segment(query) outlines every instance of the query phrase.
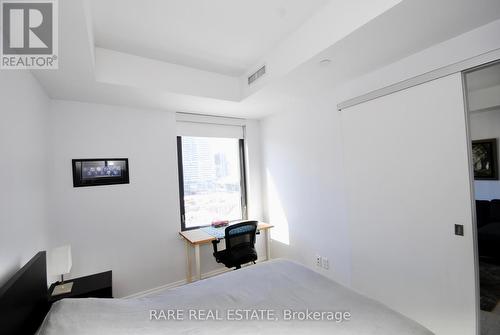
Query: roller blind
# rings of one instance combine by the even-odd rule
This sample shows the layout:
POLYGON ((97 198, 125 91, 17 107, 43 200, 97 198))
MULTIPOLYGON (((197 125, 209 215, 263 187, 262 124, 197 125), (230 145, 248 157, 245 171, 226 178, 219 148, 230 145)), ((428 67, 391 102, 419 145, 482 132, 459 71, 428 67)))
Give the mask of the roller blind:
POLYGON ((181 115, 177 115, 177 135, 180 136, 205 137, 230 138, 244 139, 244 120, 240 119, 222 118, 216 117, 185 115, 179 114, 181 115))

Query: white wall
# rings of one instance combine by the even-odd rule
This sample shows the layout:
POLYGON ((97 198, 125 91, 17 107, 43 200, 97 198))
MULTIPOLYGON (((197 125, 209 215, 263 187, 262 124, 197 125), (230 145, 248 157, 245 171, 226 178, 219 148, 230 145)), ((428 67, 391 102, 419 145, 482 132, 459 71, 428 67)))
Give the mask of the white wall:
MULTIPOLYGON (((176 142, 176 126, 174 113, 163 111, 142 110, 112 106, 62 101, 53 101, 50 119, 51 133, 50 143, 52 160, 51 171, 51 199, 50 211, 52 246, 71 243, 73 254, 73 266, 71 278, 107 270, 113 270, 113 289, 117 298, 185 279, 185 247, 178 234, 180 227, 176 142), (72 188, 71 158, 129 157, 130 184, 81 188, 72 188)), ((211 245, 202 247, 202 274, 220 267, 213 259, 211 245)), ((248 144, 257 142, 256 148, 253 144, 249 150, 252 155, 260 156, 257 140, 249 139, 248 144)), ((249 209, 258 217, 260 205, 256 204, 249 209)), ((253 183, 260 183, 256 176, 249 171, 253 183)), ((252 167, 259 162, 249 157, 249 163, 252 167)), ((252 132, 258 132, 256 123, 250 126, 252 132)), ((260 193, 257 186, 249 189, 260 193)), ((257 197, 252 192, 251 199, 257 197)))
POLYGON ((49 105, 49 100, 34 77, 28 71, 0 71, 0 99, 1 103, 0 116, 0 251, 0 286, 37 252, 45 249, 47 242, 46 188, 47 168, 48 161, 46 149, 47 139, 47 124, 49 105))
MULTIPOLYGON (((470 131, 472 140, 486 139, 491 138, 496 138, 499 145, 500 143, 500 109, 490 111, 471 113, 470 116, 470 131)), ((475 190, 475 197, 479 200, 483 200, 500 199, 500 180, 477 180, 474 182, 475 190)), ((497 148, 497 157, 500 157, 500 145, 497 148)))
POLYGON ((436 99, 419 99, 399 106, 400 114, 368 107, 367 117, 360 117, 350 120, 347 128, 344 113, 350 117, 349 110, 340 113, 335 110, 335 91, 328 97, 317 95, 305 96, 284 108, 289 111, 264 119, 261 124, 263 148, 263 173, 266 193, 265 206, 266 219, 277 226, 273 232, 272 250, 274 256, 292 258, 371 297, 375 298, 441 334, 473 334, 475 325, 475 302, 471 213, 468 182, 464 111, 459 74, 453 77, 451 92, 433 87, 429 90, 448 97, 437 111, 424 108, 417 102, 432 104, 436 99), (440 159, 457 167, 449 174, 428 173, 434 171, 434 162, 440 165, 440 159), (331 266, 330 270, 318 269, 314 264, 315 254, 329 257, 331 266), (461 239, 453 235, 453 223, 464 223, 467 235, 461 239), (345 197, 354 189, 358 200, 348 204, 345 197), (440 193, 428 194, 429 184, 439 185, 440 193), (445 150, 430 151, 438 140, 444 143, 445 150), (344 168, 344 154, 355 158, 344 168), (350 188, 346 190, 345 181, 350 181, 350 188), (436 122, 427 122, 431 118, 436 122))
POLYGON ((343 110, 342 117, 350 233, 352 245, 352 287, 382 302, 424 325, 437 334, 474 334, 476 328, 475 311, 475 284, 473 232, 465 115, 461 75, 456 74, 420 85, 343 110), (464 224, 464 237, 454 235, 454 224, 464 224))
MULTIPOLYGON (((345 199, 342 200, 343 160, 340 154, 343 150, 342 139, 339 135, 340 121, 335 106, 342 101, 448 65, 500 48, 498 36, 500 29, 500 21, 496 21, 420 52, 339 86, 328 85, 324 77, 327 70, 313 70, 295 75, 292 81, 303 83, 301 91, 294 91, 292 96, 281 95, 275 106, 277 115, 261 120, 263 156, 263 177, 265 181, 265 216, 272 223, 286 222, 291 244, 285 245, 273 240, 273 250, 277 250, 274 255, 290 257, 317 269, 312 263, 316 253, 325 254, 332 260, 333 268, 329 271, 318 270, 349 285, 351 276, 351 247, 351 239, 345 231, 351 224, 350 213, 345 213, 345 199), (265 177, 268 171, 272 178, 265 177)), ((473 250, 471 245, 466 243, 458 247, 462 253, 470 254, 473 250)), ((370 283, 370 276, 356 277, 357 285, 370 283)), ((417 303, 418 295, 407 299, 408 304, 417 303)), ((459 314, 449 323, 462 322, 459 314)), ((439 245, 431 249, 438 253, 444 251, 439 245)), ((459 259, 450 254, 449 260, 452 264, 459 259)), ((435 289, 434 284, 427 282, 429 291, 435 289)), ((391 289, 385 288, 380 293, 391 294, 391 289)), ((352 267, 358 267, 357 260, 353 258, 352 267)), ((417 276, 429 276, 433 273, 422 273, 417 276)), ((446 149, 442 155, 451 154, 446 149)), ((334 81, 336 73, 330 73, 334 81)), ((381 126, 380 131, 384 131, 386 126, 381 126)), ((378 295, 368 292, 373 298, 378 295)), ((430 307, 424 309, 435 311, 430 307)))
POLYGON ((266 219, 276 226, 271 232, 273 257, 284 257, 294 259, 344 284, 350 284, 350 245, 345 211, 339 115, 333 111, 328 103, 309 101, 307 106, 295 104, 295 111, 291 105, 289 111, 266 119, 262 124, 264 190, 266 195, 265 207, 266 219), (315 266, 315 258, 317 254, 329 258, 330 270, 324 270, 315 266))

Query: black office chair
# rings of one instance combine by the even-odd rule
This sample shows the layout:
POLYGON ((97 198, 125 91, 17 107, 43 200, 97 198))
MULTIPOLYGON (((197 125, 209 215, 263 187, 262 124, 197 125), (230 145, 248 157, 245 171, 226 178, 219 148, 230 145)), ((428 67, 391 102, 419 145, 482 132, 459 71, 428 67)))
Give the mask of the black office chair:
POLYGON ((212 240, 214 251, 213 255, 218 263, 222 263, 229 268, 236 267, 236 269, 241 268, 241 265, 250 262, 255 262, 257 259, 257 253, 255 247, 255 243, 258 221, 248 221, 228 226, 225 230, 225 238, 226 250, 217 251, 217 245, 221 240, 212 240))

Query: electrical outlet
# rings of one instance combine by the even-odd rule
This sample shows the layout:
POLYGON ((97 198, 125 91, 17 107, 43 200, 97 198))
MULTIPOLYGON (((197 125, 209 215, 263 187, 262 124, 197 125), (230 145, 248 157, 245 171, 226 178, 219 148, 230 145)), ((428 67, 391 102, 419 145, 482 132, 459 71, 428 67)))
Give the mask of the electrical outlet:
POLYGON ((322 257, 321 263, 322 261, 322 266, 323 268, 328 270, 329 268, 329 261, 327 257, 322 257))
POLYGON ((322 267, 322 259, 320 255, 316 255, 316 266, 321 267, 322 267))
POLYGON ((455 224, 455 235, 462 236, 464 236, 464 225, 460 224, 455 224))

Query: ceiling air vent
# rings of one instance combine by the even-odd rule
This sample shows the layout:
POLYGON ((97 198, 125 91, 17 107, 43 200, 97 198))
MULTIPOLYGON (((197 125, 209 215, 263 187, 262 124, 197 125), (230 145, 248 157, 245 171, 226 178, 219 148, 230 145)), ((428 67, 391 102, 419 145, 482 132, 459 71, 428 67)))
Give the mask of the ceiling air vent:
POLYGON ((262 67, 248 77, 248 85, 252 84, 254 82, 261 77, 266 73, 266 67, 264 64, 262 67))

